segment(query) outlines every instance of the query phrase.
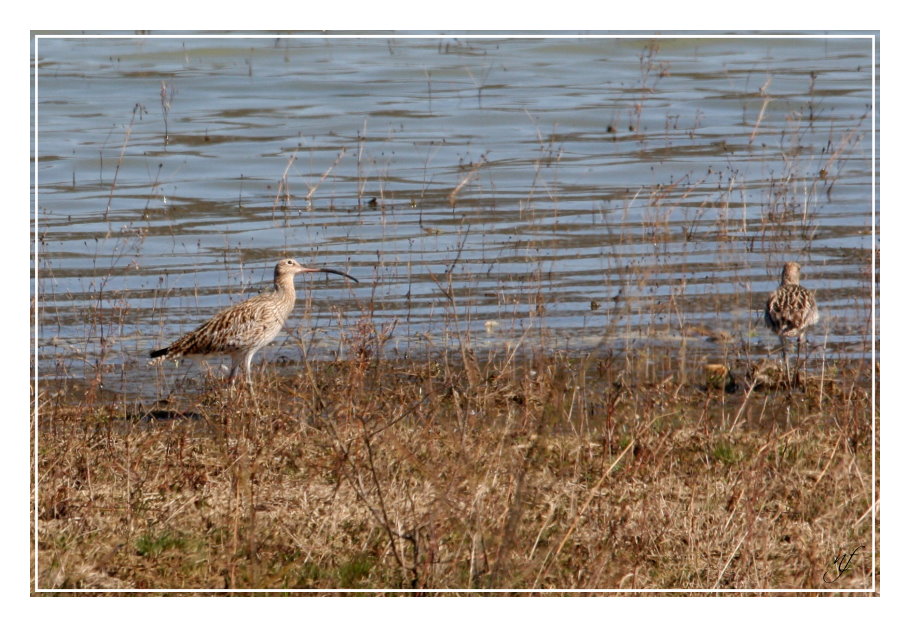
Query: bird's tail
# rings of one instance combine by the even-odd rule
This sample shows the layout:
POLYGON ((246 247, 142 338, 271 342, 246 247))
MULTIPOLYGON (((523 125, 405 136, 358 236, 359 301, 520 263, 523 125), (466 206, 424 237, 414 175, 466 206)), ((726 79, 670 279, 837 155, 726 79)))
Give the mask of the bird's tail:
POLYGON ((170 347, 165 347, 167 348, 158 349, 150 352, 149 354, 152 359, 148 363, 149 366, 156 365, 166 360, 169 355, 170 347))

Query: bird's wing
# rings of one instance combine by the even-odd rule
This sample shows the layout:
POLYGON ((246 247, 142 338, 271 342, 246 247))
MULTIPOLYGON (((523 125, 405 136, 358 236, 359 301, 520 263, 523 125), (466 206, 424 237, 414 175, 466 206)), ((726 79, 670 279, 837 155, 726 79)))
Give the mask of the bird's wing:
POLYGON ((195 330, 185 335, 172 346, 171 353, 200 354, 229 353, 254 343, 256 339, 265 335, 274 324, 273 316, 269 316, 269 310, 266 306, 267 300, 258 296, 232 306, 218 313, 195 330))
POLYGON ((813 294, 800 286, 788 286, 778 290, 769 299, 766 308, 766 319, 770 321, 773 329, 780 334, 801 329, 810 324, 814 323, 817 318, 815 299, 813 294))

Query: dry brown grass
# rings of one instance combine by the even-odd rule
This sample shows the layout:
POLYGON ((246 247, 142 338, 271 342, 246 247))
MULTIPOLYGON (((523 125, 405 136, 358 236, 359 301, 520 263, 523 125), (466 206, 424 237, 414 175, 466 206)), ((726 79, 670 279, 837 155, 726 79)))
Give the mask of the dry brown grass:
MULTIPOLYGON (((41 589, 516 589, 826 589, 870 587, 872 579, 872 526, 878 524, 872 483, 871 405, 867 365, 830 365, 823 385, 811 378, 793 389, 753 386, 747 377, 732 394, 695 383, 679 383, 677 375, 609 356, 574 358, 553 352, 517 359, 476 360, 469 351, 410 361, 377 360, 364 343, 356 360, 309 363, 281 376, 268 366, 258 375, 256 396, 218 384, 152 408, 112 401, 87 404, 77 394, 41 395, 37 444, 37 586, 41 589), (835 585, 822 582, 834 556, 864 546, 835 585)), ((744 373, 744 364, 730 364, 733 372, 744 373)))

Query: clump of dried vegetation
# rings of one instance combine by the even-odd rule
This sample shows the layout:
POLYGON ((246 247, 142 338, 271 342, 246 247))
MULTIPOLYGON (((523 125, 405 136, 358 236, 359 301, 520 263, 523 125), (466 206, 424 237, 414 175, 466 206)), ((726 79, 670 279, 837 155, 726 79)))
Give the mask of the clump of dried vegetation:
POLYGON ((96 400, 74 393, 39 396, 35 493, 36 585, 41 589, 235 590, 252 589, 388 589, 408 591, 455 589, 622 589, 831 589, 869 587, 873 574, 872 529, 878 517, 874 501, 871 372, 864 363, 830 364, 824 381, 807 374, 794 386, 777 385, 742 363, 729 363, 735 385, 717 385, 709 371, 704 381, 681 382, 678 373, 623 353, 575 356, 553 351, 478 359, 466 348, 410 360, 379 359, 381 336, 362 325, 347 360, 305 362, 283 370, 266 365, 257 374, 255 396, 217 380, 154 405, 96 400), (838 582, 825 584, 834 556, 864 545, 838 582))

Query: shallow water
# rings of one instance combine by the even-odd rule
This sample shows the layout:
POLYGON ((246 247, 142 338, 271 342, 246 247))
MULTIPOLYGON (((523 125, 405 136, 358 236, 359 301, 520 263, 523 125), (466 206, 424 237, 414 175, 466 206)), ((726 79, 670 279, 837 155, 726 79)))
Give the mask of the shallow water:
POLYGON ((872 85, 879 69, 869 38, 490 38, 151 37, 101 38, 47 36, 37 40, 37 213, 33 225, 36 241, 39 379, 101 379, 107 389, 143 396, 160 393, 162 373, 145 367, 148 351, 168 343, 219 309, 268 286, 275 261, 284 256, 349 272, 361 280, 356 286, 336 277, 298 277, 301 299, 284 333, 256 361, 342 354, 361 319, 393 332, 385 350, 398 355, 417 354, 468 338, 481 351, 540 345, 581 351, 686 345, 694 354, 712 358, 732 350, 757 358, 777 348, 759 313, 786 259, 802 263, 804 285, 816 291, 823 317, 812 333, 813 359, 867 357, 872 349, 873 221, 877 219, 872 85), (732 343, 708 342, 709 332, 729 333, 732 343))

